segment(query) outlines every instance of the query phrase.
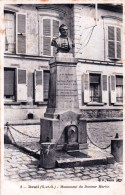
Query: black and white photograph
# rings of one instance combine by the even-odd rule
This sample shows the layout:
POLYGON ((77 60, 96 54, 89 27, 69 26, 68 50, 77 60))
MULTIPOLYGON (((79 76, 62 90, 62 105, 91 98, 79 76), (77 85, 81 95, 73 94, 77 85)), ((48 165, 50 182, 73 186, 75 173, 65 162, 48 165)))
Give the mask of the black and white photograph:
MULTIPOLYGON (((83 190, 91 188, 107 188, 110 183, 114 186, 118 184, 123 186, 123 87, 123 42, 124 38, 123 19, 123 3, 96 3, 92 1, 88 3, 81 3, 73 1, 69 3, 49 3, 43 2, 35 3, 29 2, 21 4, 13 1, 13 3, 4 3, 1 16, 4 33, 1 32, 2 54, 1 72, 2 84, 2 110, 1 114, 2 128, 1 134, 2 140, 3 164, 1 168, 2 175, 2 181, 11 183, 12 186, 17 185, 21 182, 23 183, 17 187, 19 191, 26 189, 51 188, 51 190, 58 188, 68 190, 75 190, 80 185, 83 190), (53 183, 60 182, 60 186, 50 185, 53 183), (78 183, 75 188, 74 182, 78 183), (43 185, 46 180, 47 185, 43 185)), ((10 193, 4 184, 3 195, 16 194, 10 193)), ((34 190, 31 194, 37 194, 34 190)), ((122 195, 123 192, 121 187, 121 194, 122 195)))

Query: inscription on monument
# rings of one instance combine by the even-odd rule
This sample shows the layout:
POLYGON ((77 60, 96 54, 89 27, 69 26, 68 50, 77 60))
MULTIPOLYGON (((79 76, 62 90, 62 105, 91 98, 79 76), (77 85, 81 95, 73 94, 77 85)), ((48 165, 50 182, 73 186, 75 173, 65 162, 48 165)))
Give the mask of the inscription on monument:
POLYGON ((58 67, 59 69, 59 74, 57 75, 57 79, 56 96, 60 97, 62 102, 64 102, 63 107, 68 108, 68 107, 72 107, 72 102, 74 102, 76 97, 78 97, 76 76, 75 77, 74 67, 63 67, 63 69, 58 67))

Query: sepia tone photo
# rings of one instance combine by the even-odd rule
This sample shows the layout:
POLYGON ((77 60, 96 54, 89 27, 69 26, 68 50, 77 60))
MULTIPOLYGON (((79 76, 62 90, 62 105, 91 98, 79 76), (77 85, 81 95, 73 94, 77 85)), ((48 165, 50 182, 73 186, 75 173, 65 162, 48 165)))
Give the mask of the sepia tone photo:
MULTIPOLYGON (((77 181, 81 182, 85 181, 100 182, 123 182, 123 45, 123 4, 103 4, 4 4, 5 43, 4 48, 4 65, 3 69, 4 77, 4 160, 4 180, 13 182, 30 181, 77 181)), ((67 183, 62 183, 62 187, 66 188, 67 183)))

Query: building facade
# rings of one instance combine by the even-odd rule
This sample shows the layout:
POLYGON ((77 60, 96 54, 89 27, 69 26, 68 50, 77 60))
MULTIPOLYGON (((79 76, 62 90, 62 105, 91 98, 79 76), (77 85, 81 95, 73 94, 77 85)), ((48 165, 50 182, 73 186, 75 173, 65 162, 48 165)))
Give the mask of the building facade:
POLYGON ((78 58, 77 71, 78 94, 79 102, 79 106, 84 118, 88 120, 122 120, 123 88, 123 76, 122 53, 122 28, 123 24, 122 19, 122 5, 100 4, 97 7, 93 4, 55 5, 34 4, 32 5, 14 4, 12 5, 5 5, 4 11, 5 19, 5 40, 4 69, 4 100, 5 122, 16 121, 23 121, 27 119, 32 119, 36 120, 41 118, 44 114, 47 105, 49 84, 49 61, 55 54, 55 49, 51 45, 52 38, 59 36, 58 28, 62 24, 66 24, 69 29, 69 34, 75 45, 73 53, 74 57, 78 58))

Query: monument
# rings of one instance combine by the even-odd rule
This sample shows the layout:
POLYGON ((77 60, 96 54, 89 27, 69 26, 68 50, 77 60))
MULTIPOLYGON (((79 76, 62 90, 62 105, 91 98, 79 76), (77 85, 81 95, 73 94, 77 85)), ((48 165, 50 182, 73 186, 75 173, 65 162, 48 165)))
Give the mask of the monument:
POLYGON ((68 34, 68 29, 66 25, 62 24, 59 28, 60 36, 52 40, 51 45, 57 48, 57 52, 54 58, 50 60, 49 64, 50 66, 50 74, 49 91, 47 108, 43 118, 41 118, 40 141, 42 143, 50 140, 57 145, 57 150, 64 150, 68 151, 73 150, 77 150, 87 148, 86 120, 81 119, 80 109, 79 111, 78 95, 77 80, 76 73, 77 59, 73 57, 73 53, 72 50, 74 46, 68 34))

